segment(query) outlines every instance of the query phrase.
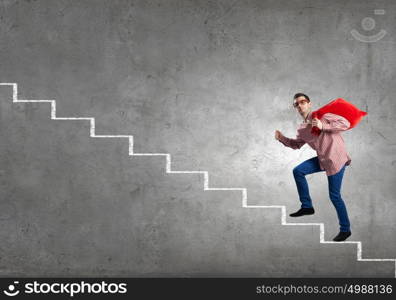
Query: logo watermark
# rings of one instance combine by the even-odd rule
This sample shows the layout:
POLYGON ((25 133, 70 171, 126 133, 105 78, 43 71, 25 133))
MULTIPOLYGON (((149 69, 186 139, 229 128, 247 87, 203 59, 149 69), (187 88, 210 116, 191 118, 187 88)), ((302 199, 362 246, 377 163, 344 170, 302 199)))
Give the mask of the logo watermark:
POLYGON ((13 284, 8 285, 7 289, 2 291, 4 294, 11 297, 18 295, 20 292, 25 294, 67 294, 71 297, 77 294, 123 294, 127 293, 127 283, 108 283, 104 281, 92 283, 82 281, 80 282, 65 283, 55 282, 50 283, 44 282, 40 282, 36 281, 31 282, 27 282, 23 284, 23 289, 18 290, 16 286, 20 281, 14 281, 13 284))
POLYGON ((8 296, 15 296, 19 294, 19 290, 16 290, 16 285, 20 282, 18 281, 14 281, 13 284, 11 284, 9 285, 7 290, 3 290, 3 293, 8 296))
MULTIPOLYGON (((356 29, 352 29, 351 32, 352 36, 357 40, 358 40, 362 42, 369 43, 376 42, 383 38, 386 34, 386 30, 382 29, 377 33, 372 35, 367 35, 359 33, 356 29)), ((376 24, 375 20, 373 18, 369 17, 364 17, 361 22, 361 26, 364 30, 368 32, 373 30, 375 28, 376 24)), ((385 10, 383 9, 375 9, 374 12, 375 15, 383 15, 385 14, 385 10)))

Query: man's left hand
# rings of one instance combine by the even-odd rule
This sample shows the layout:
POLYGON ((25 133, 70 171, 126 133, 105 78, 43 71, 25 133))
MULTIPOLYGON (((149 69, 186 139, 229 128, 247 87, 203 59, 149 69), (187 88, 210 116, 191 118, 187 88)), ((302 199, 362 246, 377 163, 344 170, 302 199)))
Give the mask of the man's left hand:
POLYGON ((319 119, 315 118, 313 119, 312 120, 312 124, 313 128, 315 126, 319 128, 321 131, 323 127, 323 124, 322 123, 319 119))

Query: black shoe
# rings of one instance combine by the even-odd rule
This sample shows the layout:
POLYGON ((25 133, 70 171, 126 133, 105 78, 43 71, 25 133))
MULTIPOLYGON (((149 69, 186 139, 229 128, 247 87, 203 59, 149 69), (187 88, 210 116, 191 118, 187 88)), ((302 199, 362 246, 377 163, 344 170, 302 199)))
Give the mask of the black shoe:
POLYGON ((313 207, 311 208, 302 208, 296 212, 289 215, 292 217, 296 217, 306 215, 311 215, 315 213, 313 212, 315 212, 313 207))
POLYGON ((346 240, 350 235, 351 237, 351 233, 350 231, 346 232, 344 232, 340 231, 338 235, 333 239, 333 241, 337 241, 337 242, 346 240))

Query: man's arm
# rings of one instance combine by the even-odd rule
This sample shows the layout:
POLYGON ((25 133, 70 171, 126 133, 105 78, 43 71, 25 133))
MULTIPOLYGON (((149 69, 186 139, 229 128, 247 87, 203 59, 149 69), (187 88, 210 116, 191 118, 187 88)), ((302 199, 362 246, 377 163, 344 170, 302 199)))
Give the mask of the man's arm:
POLYGON ((279 136, 279 141, 285 145, 287 147, 289 147, 293 149, 300 149, 306 142, 301 139, 297 136, 296 139, 294 139, 288 138, 282 135, 279 136))
POLYGON ((323 126, 322 130, 325 132, 336 132, 343 131, 347 130, 350 126, 350 122, 342 116, 330 113, 327 113, 322 116, 321 121, 323 126))

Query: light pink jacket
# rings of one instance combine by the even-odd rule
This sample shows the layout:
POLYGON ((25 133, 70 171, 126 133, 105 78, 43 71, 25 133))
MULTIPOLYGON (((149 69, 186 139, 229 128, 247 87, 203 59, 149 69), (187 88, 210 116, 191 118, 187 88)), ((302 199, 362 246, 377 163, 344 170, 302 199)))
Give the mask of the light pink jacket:
MULTIPOLYGON (((306 142, 312 149, 316 150, 321 170, 325 170, 327 177, 336 174, 345 165, 351 165, 351 159, 346 150, 343 138, 340 132, 347 130, 350 125, 349 121, 343 117, 332 113, 325 113, 320 120, 324 126, 319 136, 311 134, 311 124, 303 122, 297 130, 296 139, 293 139, 285 137, 281 137, 280 140, 284 145, 293 149, 300 149, 306 142)), ((311 111, 307 117, 307 121, 312 121, 312 113, 311 111)))

